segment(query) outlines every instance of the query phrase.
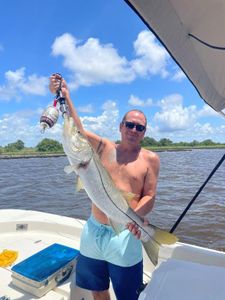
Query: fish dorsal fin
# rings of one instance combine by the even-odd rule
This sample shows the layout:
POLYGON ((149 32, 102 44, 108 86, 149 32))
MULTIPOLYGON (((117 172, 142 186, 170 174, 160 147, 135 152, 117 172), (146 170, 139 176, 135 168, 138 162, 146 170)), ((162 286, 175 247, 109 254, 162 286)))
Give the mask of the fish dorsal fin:
POLYGON ((64 172, 67 174, 69 174, 73 172, 74 171, 72 166, 70 165, 68 165, 64 167, 64 172))
POLYGON ((117 222, 116 222, 113 220, 109 218, 109 223, 110 225, 113 229, 116 234, 119 235, 119 233, 125 229, 123 225, 117 222))
POLYGON ((76 183, 76 191, 78 192, 83 189, 84 189, 84 186, 79 176, 77 176, 76 183))

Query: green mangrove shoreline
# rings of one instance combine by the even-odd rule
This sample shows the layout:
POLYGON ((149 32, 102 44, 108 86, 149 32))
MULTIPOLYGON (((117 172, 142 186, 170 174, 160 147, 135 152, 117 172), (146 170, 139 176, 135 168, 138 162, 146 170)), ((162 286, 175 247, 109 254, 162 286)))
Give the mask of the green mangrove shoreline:
MULTIPOLYGON (((52 152, 46 152, 28 151, 30 152, 22 151, 16 151, 18 152, 2 153, 0 155, 0 159, 11 159, 30 158, 42 158, 57 157, 61 157, 66 156, 64 152, 56 152, 58 153, 52 152)), ((219 149, 224 149, 225 151, 225 147, 224 145, 218 146, 219 145, 215 146, 189 147, 188 146, 182 147, 173 146, 149 147, 145 147, 145 148, 156 152, 175 151, 173 152, 182 151, 203 150, 205 150, 212 149, 210 150, 219 149)))

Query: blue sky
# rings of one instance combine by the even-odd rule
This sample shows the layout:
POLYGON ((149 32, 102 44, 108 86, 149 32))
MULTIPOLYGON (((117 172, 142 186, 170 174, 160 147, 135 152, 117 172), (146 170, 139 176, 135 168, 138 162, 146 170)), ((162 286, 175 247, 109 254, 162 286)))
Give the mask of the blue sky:
POLYGON ((91 130, 102 136, 115 140, 119 139, 118 124, 126 111, 135 108, 143 110, 148 118, 148 127, 146 135, 150 136, 158 140, 162 138, 168 138, 174 141, 186 141, 210 139, 225 143, 225 129, 224 118, 213 111, 199 96, 195 89, 162 46, 123 0, 66 0, 62 1, 54 0, 7 0, 2 3, 0 23, 1 28, 0 41, 0 145, 4 146, 19 139, 23 140, 26 146, 34 146, 44 138, 51 138, 61 141, 62 119, 51 129, 47 131, 44 135, 40 133, 39 121, 42 110, 52 103, 54 96, 48 91, 48 77, 56 71, 62 74, 70 86, 72 98, 86 129, 91 130))

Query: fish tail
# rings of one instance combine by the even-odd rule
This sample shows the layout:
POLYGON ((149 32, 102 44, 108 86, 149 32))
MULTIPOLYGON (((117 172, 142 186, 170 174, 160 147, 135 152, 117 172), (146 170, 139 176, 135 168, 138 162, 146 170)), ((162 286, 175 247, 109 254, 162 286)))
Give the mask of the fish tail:
POLYGON ((142 241, 142 244, 145 250, 147 255, 153 264, 156 266, 158 262, 159 251, 159 247, 160 245, 153 240, 151 238, 149 241, 145 242, 142 241))
POLYGON ((163 244, 170 245, 175 243, 179 240, 178 239, 175 235, 168 232, 164 230, 154 227, 154 234, 150 240, 146 242, 142 242, 144 248, 148 256, 154 265, 157 265, 158 261, 159 251, 160 246, 163 244))
POLYGON ((175 243, 179 240, 178 239, 175 235, 171 233, 161 229, 154 226, 154 233, 153 238, 155 241, 157 243, 161 245, 162 244, 170 245, 175 243))

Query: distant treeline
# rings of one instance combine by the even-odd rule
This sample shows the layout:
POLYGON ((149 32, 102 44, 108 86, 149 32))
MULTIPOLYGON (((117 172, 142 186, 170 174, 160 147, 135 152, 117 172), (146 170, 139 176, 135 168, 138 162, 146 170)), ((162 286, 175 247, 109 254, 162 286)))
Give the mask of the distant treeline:
MULTIPOLYGON (((62 144, 55 140, 45 138, 34 147, 25 147, 25 145, 23 141, 22 140, 18 140, 5 146, 0 146, 0 154, 8 153, 23 152, 55 152, 53 153, 63 152, 63 149, 62 144)), ((141 145, 143 147, 194 147, 192 148, 203 147, 224 146, 225 148, 225 143, 223 143, 213 142, 210 138, 200 142, 195 140, 191 142, 174 142, 169 139, 165 138, 163 138, 158 141, 153 138, 147 137, 146 137, 142 140, 141 145)), ((116 143, 120 143, 119 139, 116 143)))
POLYGON ((45 138, 34 147, 25 147, 25 145, 23 141, 21 140, 17 140, 16 142, 12 143, 10 143, 4 147, 0 147, 0 154, 5 153, 19 152, 28 151, 35 152, 33 151, 40 152, 63 152, 63 149, 62 144, 57 141, 51 139, 45 138))
POLYGON ((158 141, 153 138, 147 137, 145 137, 142 142, 142 145, 143 147, 148 146, 188 146, 192 147, 201 146, 212 146, 221 145, 225 145, 225 143, 221 144, 223 143, 214 142, 210 139, 207 139, 200 142, 196 140, 194 140, 191 142, 173 142, 169 139, 165 138, 163 138, 158 141))
MULTIPOLYGON (((206 140, 200 142, 196 140, 194 140, 191 142, 174 142, 169 139, 165 138, 163 138, 158 141, 153 138, 148 137, 144 137, 144 138, 141 143, 141 146, 144 147, 171 147, 169 146, 178 147, 188 147, 209 146, 220 146, 224 145, 225 147, 225 143, 222 143, 214 142, 210 139, 206 139, 206 140)), ((118 140, 117 142, 119 142, 118 140)))

